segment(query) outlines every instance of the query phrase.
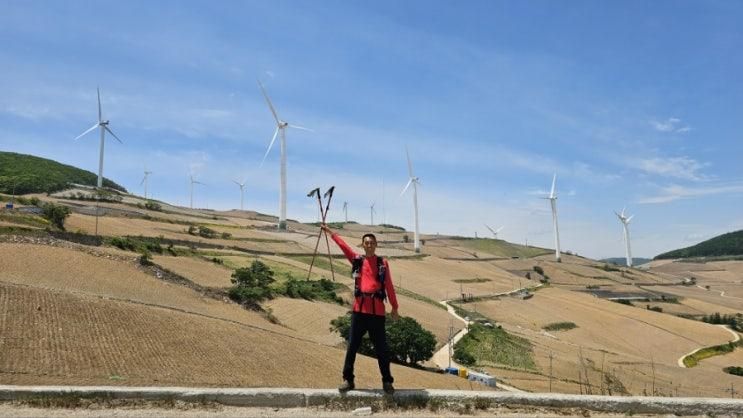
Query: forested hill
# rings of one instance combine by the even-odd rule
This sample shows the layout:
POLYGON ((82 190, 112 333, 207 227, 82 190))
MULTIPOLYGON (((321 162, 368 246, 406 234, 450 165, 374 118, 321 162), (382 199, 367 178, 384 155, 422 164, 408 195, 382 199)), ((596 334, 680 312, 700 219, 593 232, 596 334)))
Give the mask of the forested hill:
MULTIPOLYGON (((72 183, 95 186, 97 181, 97 174, 51 160, 29 155, 0 151, 0 193, 12 194, 15 186, 15 194, 54 192, 65 189, 68 183, 72 183)), ((110 180, 104 178, 103 186, 125 192, 126 189, 110 180)))
POLYGON ((666 259, 679 258, 702 257, 742 255, 743 255, 743 230, 724 234, 705 241, 693 246, 675 250, 658 255, 654 259, 666 259))

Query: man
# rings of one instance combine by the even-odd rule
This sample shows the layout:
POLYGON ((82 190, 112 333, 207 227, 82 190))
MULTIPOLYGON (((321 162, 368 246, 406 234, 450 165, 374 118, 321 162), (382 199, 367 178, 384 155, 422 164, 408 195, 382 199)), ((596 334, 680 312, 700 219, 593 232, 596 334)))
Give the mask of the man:
POLYGON ((384 300, 388 298, 392 308, 391 313, 393 321, 399 318, 397 300, 387 260, 375 255, 377 241, 375 235, 370 233, 366 234, 362 237, 363 256, 357 254, 342 239, 337 233, 333 233, 326 224, 322 224, 321 228, 332 237, 352 265, 355 285, 354 292, 354 302, 352 311, 350 333, 343 371, 343 383, 338 390, 343 393, 355 388, 354 379, 354 362, 363 336, 368 331, 375 350, 382 379, 384 392, 388 394, 394 394, 393 379, 390 370, 390 363, 385 330, 385 309, 384 300))

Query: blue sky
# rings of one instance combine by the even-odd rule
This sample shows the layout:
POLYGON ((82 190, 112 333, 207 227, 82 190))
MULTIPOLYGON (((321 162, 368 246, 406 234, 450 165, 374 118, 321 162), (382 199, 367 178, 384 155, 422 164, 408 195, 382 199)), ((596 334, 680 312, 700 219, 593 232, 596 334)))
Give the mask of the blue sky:
POLYGON ((329 219, 342 220, 341 202, 349 201, 349 218, 368 224, 370 203, 376 202, 375 224, 382 221, 412 229, 412 195, 399 196, 407 180, 405 146, 409 146, 415 174, 419 177, 422 232, 490 236, 484 224, 503 228, 500 237, 510 241, 552 247, 551 214, 545 196, 556 171, 562 248, 595 258, 624 255, 621 226, 612 211, 624 208, 636 215, 631 224, 633 255, 649 257, 743 227, 743 182, 740 119, 743 109, 743 3, 732 1, 404 1, 181 2, 0 1, 0 150, 34 154, 97 172, 98 140, 95 134, 72 140, 96 121, 96 85, 101 87, 104 116, 124 143, 106 140, 104 175, 140 195, 145 164, 151 172, 149 192, 157 199, 188 206, 188 174, 208 185, 195 189, 194 206, 221 209, 239 208, 239 190, 231 179, 246 179, 246 208, 277 214, 279 151, 276 145, 262 167, 258 167, 275 128, 255 79, 262 79, 282 119, 315 131, 288 130, 288 218, 316 221, 317 204, 304 195, 313 187, 337 186, 329 219))

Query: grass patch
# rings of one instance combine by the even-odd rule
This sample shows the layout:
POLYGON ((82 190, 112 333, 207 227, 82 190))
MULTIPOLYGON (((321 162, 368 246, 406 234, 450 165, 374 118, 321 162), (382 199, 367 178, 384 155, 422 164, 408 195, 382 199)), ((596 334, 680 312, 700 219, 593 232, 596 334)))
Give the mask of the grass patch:
POLYGON ((733 352, 737 346, 741 346, 741 339, 738 343, 729 342, 725 344, 704 348, 691 355, 684 357, 683 362, 685 366, 689 368, 694 367, 701 361, 708 358, 733 352))
POLYGON ((576 324, 572 322, 554 322, 556 323, 551 323, 546 325, 542 328, 547 331, 560 331, 573 329, 578 327, 576 324))
POLYGON ((471 279, 453 279, 452 281, 456 283, 480 283, 493 281, 491 279, 483 278, 473 278, 471 279))
POLYGON ((407 297, 427 303, 441 309, 446 310, 446 307, 432 299, 406 289, 397 287, 395 289, 397 295, 399 295, 407 297))
POLYGON ((470 325, 470 330, 455 346, 454 358, 458 361, 471 359, 470 364, 483 366, 504 365, 520 369, 537 370, 533 358, 532 344, 527 339, 515 336, 498 327, 492 328, 475 323, 470 325))
POLYGON ((474 239, 467 239, 461 240, 461 245, 470 249, 487 253, 498 256, 511 257, 529 258, 552 253, 544 249, 532 247, 527 247, 509 243, 505 241, 485 238, 476 238, 474 239))
POLYGON ((13 211, 0 211, 0 221, 4 221, 17 224, 24 225, 41 228, 49 227, 50 222, 40 216, 24 213, 13 211))

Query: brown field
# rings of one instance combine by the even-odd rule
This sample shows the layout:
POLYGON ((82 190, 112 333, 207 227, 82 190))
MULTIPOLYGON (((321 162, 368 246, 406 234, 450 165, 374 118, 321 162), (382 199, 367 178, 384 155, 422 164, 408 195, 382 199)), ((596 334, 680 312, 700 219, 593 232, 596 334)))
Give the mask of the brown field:
POLYGON ((617 374, 629 392, 635 394, 650 393, 653 381, 649 377, 655 367, 655 393, 673 394, 677 389, 687 394, 696 394, 695 390, 714 396, 722 396, 719 389, 696 388, 697 381, 716 385, 717 379, 728 379, 708 370, 679 368, 677 362, 680 357, 697 348, 723 343, 731 339, 731 335, 718 327, 602 300, 586 295, 553 288, 546 288, 535 293, 533 298, 526 300, 503 298, 497 301, 477 302, 477 311, 496 320, 512 333, 523 336, 532 342, 539 373, 497 371, 496 375, 511 376, 509 383, 531 390, 544 390, 549 381, 549 353, 553 352, 553 375, 562 379, 561 388, 574 393, 587 390, 585 381, 581 388, 577 375, 581 354, 594 386, 592 393, 597 393, 600 388, 602 363, 605 374, 610 370, 617 374), (542 327, 550 322, 574 322, 578 327, 568 331, 543 332, 542 327))
MULTIPOLYGON (((344 351, 293 336, 288 329, 280 333, 189 314, 84 295, 16 285, 0 284, 0 328, 4 331, 0 343, 4 355, 0 357, 0 380, 3 384, 154 385, 162 386, 299 387, 332 387, 338 384, 344 351)), ((469 385, 462 379, 419 371, 393 365, 393 372, 399 387, 468 389, 469 385)), ((380 385, 376 361, 359 355, 357 363, 357 386, 374 388, 380 385)))
POLYGON ((231 279, 231 275, 234 270, 228 268, 200 258, 188 257, 154 256, 152 261, 162 267, 188 279, 201 286, 223 288, 232 286, 231 279))
MULTIPOLYGON (((337 347, 341 339, 329 331, 329 321, 347 311, 348 306, 281 298, 263 304, 280 323, 272 325, 264 315, 244 309, 231 301, 203 295, 186 286, 157 279, 153 270, 138 265, 138 254, 107 247, 88 247, 68 243, 49 245, 25 243, 0 243, 0 384, 84 384, 331 387, 339 383, 343 350, 337 347)), ((741 351, 708 359, 693 369, 678 367, 678 358, 696 349, 725 342, 732 336, 723 329, 673 315, 743 312, 743 262, 684 263, 663 260, 650 263, 650 270, 628 269, 605 271, 601 262, 564 254, 562 263, 555 263, 552 253, 532 258, 493 258, 491 254, 465 246, 474 243, 437 236, 426 236, 422 259, 390 259, 393 282, 399 287, 435 301, 458 298, 461 291, 482 297, 537 284, 523 276, 539 264, 551 278, 552 286, 538 290, 528 301, 509 297, 475 303, 477 311, 496 320, 504 329, 531 341, 536 370, 520 370, 501 365, 482 365, 508 384, 530 391, 549 391, 550 352, 552 356, 552 391, 579 393, 652 394, 668 396, 730 396, 724 389, 741 379, 721 372, 723 366, 742 365, 741 351), (652 291, 681 296, 679 303, 638 302, 632 308, 568 289, 583 290, 590 285, 618 292, 652 291), (561 321, 576 322, 578 329, 545 333, 542 326, 561 321), (676 286, 685 277, 697 277, 697 286, 676 286), (663 314, 646 310, 646 305, 662 307, 663 314)), ((152 212, 129 205, 105 203, 111 214, 99 218, 99 232, 106 236, 141 235, 191 241, 200 257, 155 256, 153 262, 205 288, 229 288, 232 271, 259 258, 271 267, 280 281, 288 275, 305 278, 319 228, 289 221, 289 232, 273 231, 275 219, 247 211, 214 212, 163 205, 164 212, 152 212), (231 239, 207 239, 186 234, 187 222, 231 234, 231 239), (146 215, 182 224, 142 219, 146 215), (225 261, 223 266, 207 260, 213 256, 225 261), (211 249, 205 244, 222 245, 226 249, 211 249)), ((400 243, 405 231, 348 223, 336 231, 358 252, 361 235, 370 230, 378 234, 381 256, 413 256, 412 243, 400 243)), ((412 317, 436 336, 438 347, 448 339, 451 319, 445 310, 411 297, 398 295, 401 315, 412 317)), ((471 388, 463 379, 393 366, 398 387, 471 388)), ((360 357, 358 385, 377 388, 379 379, 376 361, 360 357)), ((67 230, 94 232, 95 217, 76 213, 67 220, 67 230)), ((349 288, 338 295, 350 301, 353 284, 345 267, 335 280, 349 288)), ((313 267, 313 279, 331 276, 325 265, 313 267)), ((327 264, 325 240, 321 240, 318 256, 327 264)), ((488 251, 497 253, 506 242, 489 243, 488 251)), ((331 250, 337 258, 342 253, 331 241, 331 250)), ((86 207, 90 202, 68 201, 86 207)), ((463 325, 454 320, 455 332, 463 325)), ((126 197, 132 204, 142 200, 126 197)), ((336 258, 336 267, 346 263, 336 258)))

